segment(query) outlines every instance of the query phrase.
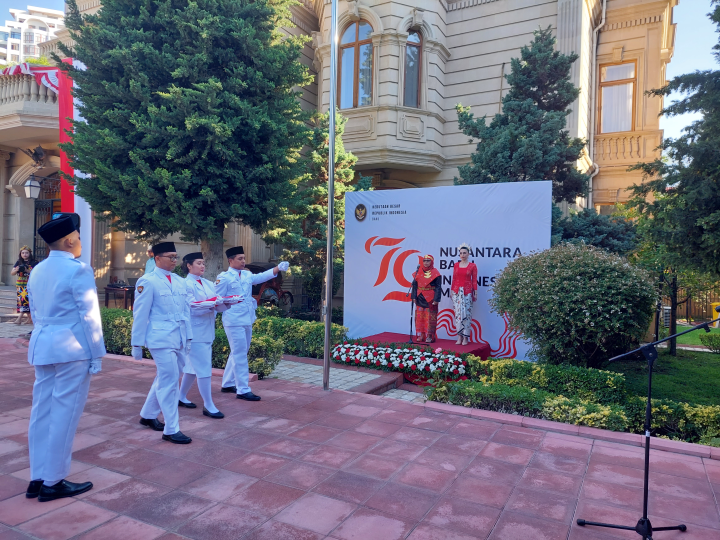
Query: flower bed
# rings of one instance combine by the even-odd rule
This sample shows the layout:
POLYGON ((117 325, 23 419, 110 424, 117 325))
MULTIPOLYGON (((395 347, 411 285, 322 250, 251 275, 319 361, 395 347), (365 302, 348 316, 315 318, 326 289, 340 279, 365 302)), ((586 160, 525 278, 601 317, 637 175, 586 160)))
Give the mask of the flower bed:
POLYGON ((448 351, 439 348, 434 350, 426 347, 418 347, 407 344, 403 345, 395 344, 375 344, 364 342, 356 342, 346 341, 341 344, 335 345, 332 350, 332 359, 337 363, 387 371, 400 372, 406 374, 416 381, 420 381, 424 378, 446 380, 464 380, 468 378, 469 368, 467 360, 448 351))

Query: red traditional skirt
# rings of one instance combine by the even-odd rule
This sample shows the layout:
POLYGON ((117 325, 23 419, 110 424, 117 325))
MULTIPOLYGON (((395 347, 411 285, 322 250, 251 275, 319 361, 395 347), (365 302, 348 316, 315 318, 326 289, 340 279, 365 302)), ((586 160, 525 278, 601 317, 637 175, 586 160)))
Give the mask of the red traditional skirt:
POLYGON ((418 294, 422 294, 424 298, 428 301, 429 307, 423 308, 416 305, 415 314, 416 340, 424 342, 430 341, 434 342, 436 338, 436 331, 438 311, 438 306, 432 304, 434 296, 434 288, 418 288, 418 294))

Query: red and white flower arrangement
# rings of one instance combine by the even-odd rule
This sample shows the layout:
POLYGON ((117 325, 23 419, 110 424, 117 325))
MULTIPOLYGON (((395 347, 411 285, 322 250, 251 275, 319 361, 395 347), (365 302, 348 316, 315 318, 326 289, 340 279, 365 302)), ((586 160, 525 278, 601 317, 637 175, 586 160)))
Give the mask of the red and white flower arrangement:
POLYGON ((467 378, 468 365, 466 361, 450 352, 438 348, 433 351, 429 349, 420 349, 411 345, 395 345, 385 346, 364 342, 354 343, 345 341, 341 344, 335 345, 332 350, 332 359, 338 363, 360 367, 407 373, 413 375, 426 378, 458 380, 467 378))

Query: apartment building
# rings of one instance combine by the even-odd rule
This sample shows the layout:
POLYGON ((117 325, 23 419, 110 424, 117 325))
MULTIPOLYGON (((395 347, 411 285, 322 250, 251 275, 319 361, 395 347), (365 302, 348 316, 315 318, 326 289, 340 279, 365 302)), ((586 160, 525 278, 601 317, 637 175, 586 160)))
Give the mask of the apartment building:
POLYGON ((37 58, 41 57, 39 44, 54 39, 57 32, 64 28, 64 11, 28 6, 26 10, 14 9, 9 10, 13 20, 6 20, 5 25, 0 27, 0 65, 15 64, 26 62, 29 58, 37 58))

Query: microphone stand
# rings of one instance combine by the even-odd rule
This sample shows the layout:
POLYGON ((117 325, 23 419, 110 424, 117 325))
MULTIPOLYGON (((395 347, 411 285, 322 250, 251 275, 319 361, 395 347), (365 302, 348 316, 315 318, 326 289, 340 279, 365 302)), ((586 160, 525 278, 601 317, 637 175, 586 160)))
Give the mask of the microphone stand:
MULTIPOLYGON (((410 330, 408 343, 413 344, 413 320, 414 300, 411 299, 410 304, 411 309, 410 310, 410 330)), ((415 280, 415 277, 420 268, 420 265, 417 265, 416 271, 413 275, 413 280, 415 280)), ((406 299, 411 293, 412 287, 412 283, 406 294, 406 299)))
MULTIPOLYGON (((709 325, 720 320, 720 318, 695 326, 687 330, 642 346, 630 352, 614 357, 608 361, 612 362, 641 352, 648 364, 648 389, 644 429, 645 433, 644 485, 643 498, 643 515, 634 527, 596 522, 592 522, 581 519, 576 520, 579 526, 590 526, 634 531, 645 540, 652 540, 653 531, 667 531, 678 530, 682 532, 687 530, 686 525, 682 524, 674 526, 653 528, 648 517, 649 468, 650 458, 650 444, 652 417, 651 397, 652 393, 652 372, 654 363, 658 356, 656 345, 688 333, 701 329, 710 332, 709 325)), ((656 338, 658 337, 660 308, 660 303, 658 303, 656 325, 656 338)), ((715 310, 720 314, 720 305, 715 310)))

